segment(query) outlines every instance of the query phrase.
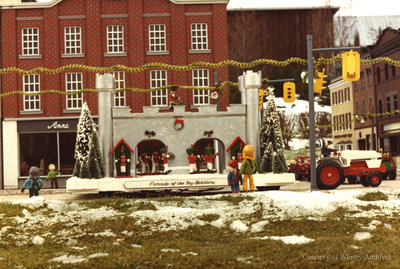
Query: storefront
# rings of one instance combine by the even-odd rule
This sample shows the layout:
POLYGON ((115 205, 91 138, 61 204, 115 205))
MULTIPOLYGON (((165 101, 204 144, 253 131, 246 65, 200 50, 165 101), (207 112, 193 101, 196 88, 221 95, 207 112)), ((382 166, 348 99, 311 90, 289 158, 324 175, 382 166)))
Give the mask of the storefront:
MULTIPOLYGON (((17 187, 19 188, 28 175, 29 167, 36 166, 39 168, 41 176, 46 177, 49 164, 55 164, 56 170, 60 171, 59 178, 59 186, 64 188, 66 178, 71 177, 75 163, 74 152, 76 137, 76 129, 78 122, 78 117, 72 118, 49 119, 43 120, 39 119, 35 119, 12 121, 5 120, 3 123, 3 135, 7 139, 3 146, 4 150, 4 184, 5 188, 17 187)), ((45 188, 47 185, 47 181, 45 181, 45 188)))

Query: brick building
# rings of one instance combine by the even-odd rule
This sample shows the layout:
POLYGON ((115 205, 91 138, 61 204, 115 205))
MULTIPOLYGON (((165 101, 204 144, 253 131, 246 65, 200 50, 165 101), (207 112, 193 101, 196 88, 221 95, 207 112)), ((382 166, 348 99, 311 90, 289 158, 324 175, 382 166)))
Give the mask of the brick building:
MULTIPOLYGON (((396 110, 399 110, 398 99, 400 95, 400 74, 399 67, 384 62, 382 63, 373 64, 373 70, 375 85, 375 95, 377 112, 380 113, 391 112, 390 115, 378 117, 376 119, 377 130, 379 141, 379 147, 376 149, 382 149, 385 151, 389 151, 395 156, 400 156, 400 115, 397 113, 392 113, 396 110)), ((370 51, 372 58, 388 57, 397 61, 400 57, 400 30, 396 30, 388 28, 383 31, 375 45, 368 47, 370 51)))
MULTIPOLYGON (((226 0, 55 0, 44 3, 18 3, 0 4, 1 12, 1 46, 2 68, 17 67, 28 70, 41 66, 55 68, 70 64, 79 64, 91 66, 109 66, 120 64, 133 67, 152 62, 160 62, 175 65, 187 65, 196 61, 217 62, 228 58, 226 0)), ((3 108, 3 148, 4 188, 16 187, 18 179, 23 180, 30 165, 37 165, 45 175, 49 163, 55 163, 62 174, 67 176, 71 174, 74 162, 73 156, 77 123, 83 102, 87 102, 95 119, 97 114, 97 95, 93 93, 82 93, 68 96, 52 94, 33 96, 12 95, 1 99, 3 108)), ((222 68, 215 70, 200 67, 186 72, 177 72, 159 68, 143 72, 133 73, 119 71, 113 72, 117 88, 131 87, 142 88, 151 88, 174 84, 200 86, 211 86, 215 83, 213 73, 217 71, 220 81, 228 80, 228 68, 222 68)), ((1 88, 3 93, 18 90, 33 93, 48 89, 53 89, 71 92, 86 88, 95 88, 95 73, 78 70, 70 70, 54 75, 39 74, 25 75, 11 73, 2 75, 1 88)), ((166 89, 149 93, 126 92, 114 95, 114 106, 135 113, 142 113, 145 106, 154 109, 161 109, 169 106, 169 93, 166 89)), ((199 90, 187 91, 179 89, 178 94, 185 105, 184 112, 188 113, 209 106, 215 107, 215 100, 211 99, 208 91, 199 90)), ((229 93, 227 89, 219 101, 219 110, 226 111, 229 104, 229 93)))

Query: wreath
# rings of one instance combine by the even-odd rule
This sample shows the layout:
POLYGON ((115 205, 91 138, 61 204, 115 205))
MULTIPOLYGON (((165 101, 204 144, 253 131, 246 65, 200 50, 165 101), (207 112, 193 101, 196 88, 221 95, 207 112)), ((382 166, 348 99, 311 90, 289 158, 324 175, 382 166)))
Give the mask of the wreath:
POLYGON ((174 125, 174 129, 177 130, 181 130, 184 126, 184 120, 180 119, 175 119, 174 125))

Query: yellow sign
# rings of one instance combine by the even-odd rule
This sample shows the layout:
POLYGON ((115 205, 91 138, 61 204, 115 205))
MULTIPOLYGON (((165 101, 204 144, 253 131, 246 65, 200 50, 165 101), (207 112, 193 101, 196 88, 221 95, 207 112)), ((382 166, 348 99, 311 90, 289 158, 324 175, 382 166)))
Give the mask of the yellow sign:
POLYGON ((359 80, 360 76, 360 55, 357 51, 349 50, 351 51, 344 52, 342 55, 342 76, 343 80, 348 81, 355 81, 359 80))
POLYGON ((295 83, 293 82, 285 82, 283 85, 283 97, 285 102, 287 103, 291 103, 295 101, 295 83))

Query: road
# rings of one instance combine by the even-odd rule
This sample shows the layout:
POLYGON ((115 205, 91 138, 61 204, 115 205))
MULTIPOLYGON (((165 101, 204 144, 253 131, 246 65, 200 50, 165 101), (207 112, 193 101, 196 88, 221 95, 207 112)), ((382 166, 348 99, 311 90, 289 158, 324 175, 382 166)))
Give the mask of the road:
MULTIPOLYGON (((65 189, 44 189, 39 192, 41 196, 48 200, 52 200, 75 201, 96 199, 102 197, 98 194, 75 194, 67 193, 65 189)), ((5 201, 13 201, 27 199, 29 191, 22 193, 18 190, 0 190, 0 202, 5 201)), ((184 192, 172 192, 167 194, 172 195, 188 196, 205 195, 220 193, 230 193, 229 187, 224 189, 199 192, 195 190, 184 192)), ((281 187, 281 191, 310 191, 310 183, 307 181, 296 181, 294 184, 281 187)), ((400 189, 400 180, 384 180, 380 186, 376 188, 367 188, 371 190, 387 190, 400 189)), ((122 194, 119 195, 123 197, 139 198, 156 197, 166 195, 165 192, 138 192, 140 193, 122 194)), ((366 188, 359 184, 348 184, 346 183, 339 186, 336 190, 356 190, 366 188)))

